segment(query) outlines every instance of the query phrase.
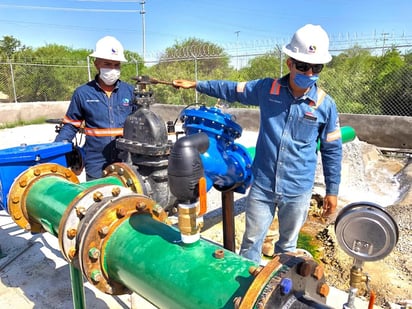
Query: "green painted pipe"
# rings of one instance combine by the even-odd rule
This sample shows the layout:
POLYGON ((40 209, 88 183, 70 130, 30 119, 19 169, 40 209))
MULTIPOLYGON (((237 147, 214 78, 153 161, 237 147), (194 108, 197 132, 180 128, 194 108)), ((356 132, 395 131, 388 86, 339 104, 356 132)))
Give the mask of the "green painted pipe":
POLYGON ((171 226, 154 220, 150 215, 142 214, 135 214, 119 226, 110 236, 102 253, 104 269, 110 279, 120 283, 154 302, 159 308, 198 308, 234 308, 233 299, 237 296, 243 296, 251 284, 254 278, 249 272, 249 266, 258 266, 253 262, 225 249, 202 239, 191 245, 186 245, 181 242, 180 232, 171 226), (224 252, 224 258, 216 257, 215 252, 224 252))
MULTIPOLYGON (((341 129, 342 143, 350 142, 354 140, 356 136, 356 132, 355 131, 352 127, 348 126, 342 126, 341 129)), ((256 147, 250 147, 246 149, 253 161, 255 154, 256 147)), ((317 146, 317 150, 320 150, 320 140, 318 140, 317 146)))
POLYGON ((106 177, 79 184, 72 183, 60 177, 52 176, 48 176, 40 179, 34 182, 26 198, 26 210, 32 220, 41 224, 45 230, 55 236, 58 236, 59 224, 66 209, 74 199, 82 194, 89 188, 101 185, 113 185, 124 186, 118 177, 106 177))
MULTIPOLYGON (((191 245, 187 245, 181 242, 181 234, 176 228, 160 222, 152 218, 150 214, 135 213, 118 225, 107 238, 106 242, 101 251, 102 267, 109 280, 118 283, 148 299, 160 308, 206 308, 233 308, 233 301, 235 297, 244 295, 255 278, 248 272, 251 266, 257 267, 257 264, 217 245, 202 239, 191 245)), ((88 189, 102 185, 121 185, 120 181, 115 178, 105 178, 90 182, 79 184, 75 184, 59 177, 51 176, 40 179, 34 183, 30 189, 26 199, 26 207, 30 218, 41 223, 44 228, 55 236, 59 230, 59 224, 68 206, 88 189)), ((77 309, 81 309, 83 305, 81 295, 80 284, 76 278, 78 274, 73 273, 73 292, 76 298, 77 309)))
POLYGON ((69 263, 71 281, 72 293, 73 304, 73 308, 78 309, 85 309, 86 307, 85 295, 84 291, 83 280, 82 272, 71 263, 69 263))

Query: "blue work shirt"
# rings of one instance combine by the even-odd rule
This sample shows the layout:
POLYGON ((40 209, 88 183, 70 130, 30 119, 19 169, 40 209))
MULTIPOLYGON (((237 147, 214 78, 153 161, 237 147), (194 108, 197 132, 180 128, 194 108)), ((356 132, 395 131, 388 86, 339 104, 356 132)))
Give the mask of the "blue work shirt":
POLYGON ((102 172, 105 167, 111 163, 121 161, 119 157, 119 152, 116 148, 116 138, 123 135, 123 128, 126 117, 138 108, 134 103, 134 86, 119 80, 117 81, 114 89, 109 97, 101 88, 97 82, 98 78, 97 75, 95 79, 77 88, 74 92, 69 106, 63 121, 64 125, 58 135, 56 136, 55 141, 62 141, 66 140, 71 142, 83 124, 86 137, 84 146, 85 158, 84 157, 86 174, 94 178, 98 178, 102 177, 102 172))
POLYGON ((320 139, 320 149, 326 187, 326 194, 337 195, 341 177, 342 143, 339 121, 336 105, 332 98, 315 85, 302 97, 294 98, 289 87, 289 74, 278 80, 267 78, 245 82, 219 81, 197 81, 196 90, 202 93, 231 102, 239 102, 246 105, 260 106, 260 125, 253 165, 253 174, 255 183, 267 190, 272 190, 278 195, 296 196, 313 188, 317 162, 317 143, 320 139))

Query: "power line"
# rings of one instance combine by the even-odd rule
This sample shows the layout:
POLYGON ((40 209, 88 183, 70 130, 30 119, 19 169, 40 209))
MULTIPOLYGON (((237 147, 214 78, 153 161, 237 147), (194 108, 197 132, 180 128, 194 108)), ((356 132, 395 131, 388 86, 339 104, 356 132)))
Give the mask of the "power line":
POLYGON ((56 7, 35 6, 13 5, 0 4, 0 7, 7 8, 27 9, 28 10, 40 10, 61 11, 82 12, 107 13, 136 13, 140 11, 136 10, 114 9, 94 9, 78 8, 56 7))
POLYGON ((8 20, 0 19, 0 22, 4 22, 9 24, 24 25, 36 26, 43 27, 50 27, 65 29, 79 29, 83 31, 97 31, 101 32, 102 30, 109 31, 119 31, 131 33, 135 33, 137 31, 136 30, 128 28, 104 28, 100 27, 80 26, 75 25, 59 24, 49 23, 33 22, 10 20, 8 20))

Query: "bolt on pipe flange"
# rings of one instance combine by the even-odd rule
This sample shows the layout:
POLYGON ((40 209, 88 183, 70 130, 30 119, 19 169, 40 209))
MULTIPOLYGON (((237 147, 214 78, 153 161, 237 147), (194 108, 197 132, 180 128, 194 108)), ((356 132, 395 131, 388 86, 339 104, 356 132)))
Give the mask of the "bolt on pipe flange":
POLYGON ((124 186, 130 188, 134 192, 139 194, 143 194, 145 193, 142 185, 144 182, 132 169, 128 164, 124 163, 113 163, 105 168, 103 172, 103 177, 113 176, 119 178, 124 185, 124 186))
POLYGON ((255 275, 255 279, 243 297, 235 303, 237 309, 256 308, 280 308, 287 302, 291 305, 290 300, 296 301, 298 298, 294 297, 295 295, 303 295, 305 294, 313 296, 316 301, 326 302, 328 287, 323 276, 316 272, 317 264, 310 256, 297 253, 285 253, 276 256, 262 269, 258 272, 252 269, 251 272, 255 275))
POLYGON ((115 295, 130 293, 128 289, 121 284, 113 281, 108 277, 104 267, 105 243, 110 240, 111 234, 123 223, 133 215, 146 214, 151 215, 154 219, 168 224, 168 218, 162 207, 152 200, 145 196, 134 193, 125 187, 120 190, 127 190, 128 194, 120 194, 116 197, 106 193, 101 187, 99 192, 103 193, 103 198, 91 205, 79 225, 77 241, 78 243, 78 254, 77 256, 80 268, 90 283, 100 290, 108 294, 115 295))
POLYGON ((77 184, 79 180, 75 174, 69 169, 56 163, 43 163, 31 167, 26 170, 17 177, 16 178, 10 188, 8 198, 9 212, 15 223, 23 229, 33 232, 41 232, 42 228, 40 223, 31 221, 27 213, 26 204, 26 199, 31 187, 35 182, 44 177, 54 176, 62 178, 77 184))
POLYGON ((72 262, 74 257, 73 253, 73 249, 76 250, 77 246, 77 236, 80 222, 92 205, 98 200, 100 196, 106 197, 110 196, 115 197, 120 197, 131 193, 130 189, 123 188, 113 185, 99 185, 87 189, 77 196, 66 209, 61 219, 59 226, 58 238, 61 251, 63 255, 68 262, 72 262))

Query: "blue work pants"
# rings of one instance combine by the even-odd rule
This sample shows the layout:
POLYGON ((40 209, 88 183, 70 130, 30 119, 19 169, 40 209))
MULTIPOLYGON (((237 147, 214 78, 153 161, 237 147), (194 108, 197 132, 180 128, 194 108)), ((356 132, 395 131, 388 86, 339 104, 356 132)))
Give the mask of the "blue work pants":
POLYGON ((246 226, 239 255, 260 263, 261 259, 261 253, 263 242, 274 217, 275 212, 277 212, 279 227, 279 239, 275 244, 275 253, 292 252, 296 251, 298 236, 301 229, 307 218, 312 193, 312 189, 297 196, 287 196, 275 194, 274 192, 266 190, 254 183, 249 192, 246 205, 246 226))

